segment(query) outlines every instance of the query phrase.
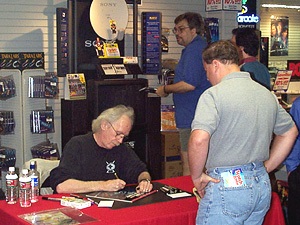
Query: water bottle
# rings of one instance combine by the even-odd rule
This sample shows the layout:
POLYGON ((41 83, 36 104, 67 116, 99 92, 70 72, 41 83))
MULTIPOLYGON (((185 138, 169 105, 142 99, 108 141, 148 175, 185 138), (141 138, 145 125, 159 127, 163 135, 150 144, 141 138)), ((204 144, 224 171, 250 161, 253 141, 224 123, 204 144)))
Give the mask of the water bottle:
POLYGON ((20 188, 19 191, 19 196, 20 206, 23 207, 30 207, 31 205, 31 179, 28 175, 28 170, 23 168, 22 173, 19 179, 20 188))
POLYGON ((15 172, 15 167, 9 167, 9 170, 6 176, 6 200, 8 204, 14 204, 17 202, 18 194, 18 176, 15 172))
POLYGON ((29 176, 31 179, 31 202, 34 203, 38 201, 39 191, 40 175, 38 171, 37 172, 36 161, 31 161, 30 163, 30 167, 29 176))

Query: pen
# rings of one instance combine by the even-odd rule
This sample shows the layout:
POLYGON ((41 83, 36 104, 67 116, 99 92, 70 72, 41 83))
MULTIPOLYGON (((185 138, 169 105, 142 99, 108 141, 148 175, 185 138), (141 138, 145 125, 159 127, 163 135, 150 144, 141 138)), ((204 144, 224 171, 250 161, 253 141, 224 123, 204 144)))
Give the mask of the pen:
POLYGON ((71 192, 70 196, 73 197, 80 199, 82 199, 84 198, 79 195, 75 194, 73 194, 71 192))
POLYGON ((63 199, 59 198, 47 197, 43 196, 42 199, 45 200, 57 201, 61 201, 63 199))
POLYGON ((115 179, 120 179, 117 174, 118 173, 114 173, 114 176, 117 178, 115 179))
POLYGON ((98 204, 98 202, 96 202, 93 200, 89 198, 86 199, 89 201, 93 204, 99 205, 98 204))
POLYGON ((170 190, 165 187, 161 187, 160 190, 165 193, 168 193, 169 191, 170 190))

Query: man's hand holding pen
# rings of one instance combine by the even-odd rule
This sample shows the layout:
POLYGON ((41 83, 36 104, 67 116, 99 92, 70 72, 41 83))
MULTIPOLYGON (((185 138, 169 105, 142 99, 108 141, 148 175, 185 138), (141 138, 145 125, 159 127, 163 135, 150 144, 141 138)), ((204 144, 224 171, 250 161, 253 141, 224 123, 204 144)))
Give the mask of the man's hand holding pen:
POLYGON ((118 177, 117 173, 114 173, 114 175, 116 179, 117 180, 112 180, 116 182, 114 184, 116 185, 113 187, 113 191, 117 191, 124 188, 126 186, 126 182, 122 180, 118 177))
POLYGON ((139 193, 145 193, 150 192, 153 188, 153 186, 150 180, 148 179, 141 179, 139 182, 138 186, 136 188, 136 192, 139 193))
MULTIPOLYGON (((143 178, 139 180, 139 183, 137 187, 136 188, 136 192, 139 193, 145 193, 149 192, 153 189, 153 185, 151 183, 150 179, 146 178, 143 178)), ((116 179, 112 181, 114 181, 118 182, 115 187, 113 191, 117 191, 124 188, 126 185, 126 183, 122 180, 121 180, 117 174, 118 173, 114 173, 114 175, 116 179)))
POLYGON ((102 187, 100 191, 118 191, 122 189, 126 186, 126 182, 120 179, 111 179, 113 180, 101 181, 103 186, 102 187))

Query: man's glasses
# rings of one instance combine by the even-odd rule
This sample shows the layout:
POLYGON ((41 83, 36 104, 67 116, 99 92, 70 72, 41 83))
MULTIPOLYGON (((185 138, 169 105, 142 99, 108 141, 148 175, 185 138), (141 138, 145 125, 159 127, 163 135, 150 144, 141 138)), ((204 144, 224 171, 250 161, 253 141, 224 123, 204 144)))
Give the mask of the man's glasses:
POLYGON ((174 27, 172 30, 172 31, 174 34, 179 33, 180 34, 186 29, 191 27, 187 26, 185 27, 177 27, 179 28, 174 27))
POLYGON ((126 141, 128 138, 128 136, 124 135, 124 134, 117 131, 116 130, 112 124, 111 122, 107 121, 110 125, 116 134, 115 137, 118 138, 123 139, 121 140, 126 141))

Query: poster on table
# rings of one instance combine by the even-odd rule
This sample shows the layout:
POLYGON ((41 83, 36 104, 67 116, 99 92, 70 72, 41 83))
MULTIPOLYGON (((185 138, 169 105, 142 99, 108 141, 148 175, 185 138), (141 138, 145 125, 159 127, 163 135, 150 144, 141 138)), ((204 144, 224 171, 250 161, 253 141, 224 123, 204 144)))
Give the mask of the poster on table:
POLYGON ((276 79, 274 83, 273 90, 276 91, 285 91, 287 90, 291 79, 292 73, 292 71, 290 70, 279 70, 277 73, 276 79))
POLYGON ((270 56, 288 56, 288 35, 289 25, 289 21, 288 17, 278 17, 275 19, 271 19, 271 30, 270 37, 271 43, 270 52, 270 56))

